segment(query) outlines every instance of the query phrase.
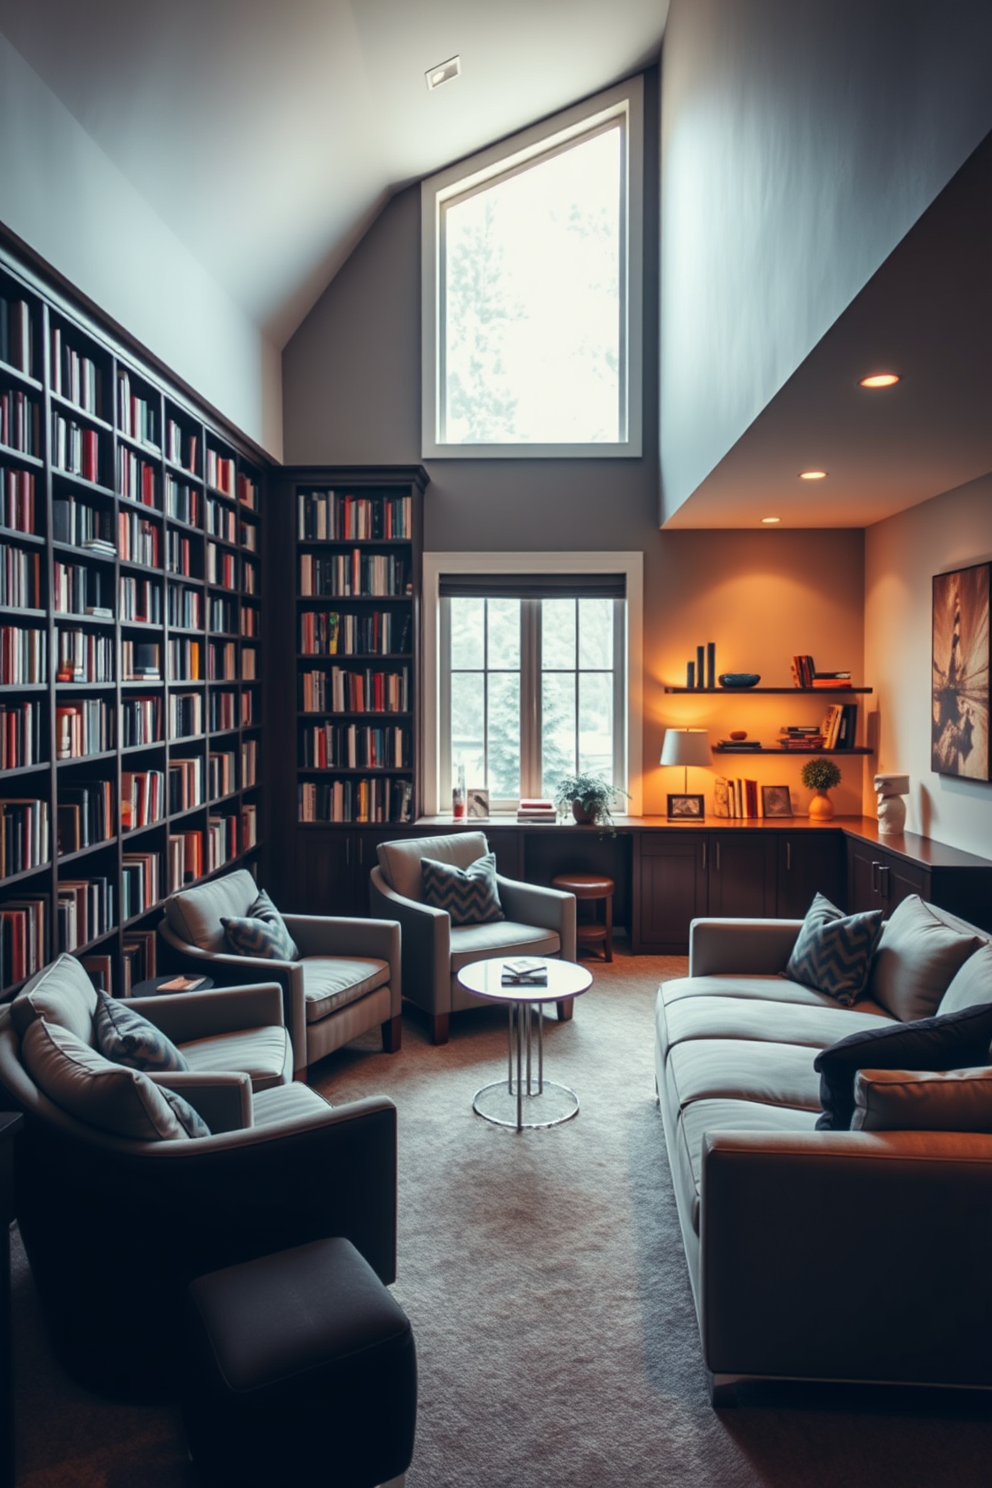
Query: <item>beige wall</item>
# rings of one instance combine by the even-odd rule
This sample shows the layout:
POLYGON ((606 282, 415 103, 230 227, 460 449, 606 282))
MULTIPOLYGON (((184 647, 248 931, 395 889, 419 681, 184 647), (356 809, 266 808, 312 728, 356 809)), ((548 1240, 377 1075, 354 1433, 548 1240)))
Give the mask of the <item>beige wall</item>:
POLYGON ((873 526, 866 532, 865 668, 876 690, 879 719, 879 769, 910 774, 912 790, 908 800, 907 828, 986 857, 992 853, 992 784, 937 775, 930 770, 931 631, 931 589, 932 575, 992 559, 992 476, 987 476, 873 526))

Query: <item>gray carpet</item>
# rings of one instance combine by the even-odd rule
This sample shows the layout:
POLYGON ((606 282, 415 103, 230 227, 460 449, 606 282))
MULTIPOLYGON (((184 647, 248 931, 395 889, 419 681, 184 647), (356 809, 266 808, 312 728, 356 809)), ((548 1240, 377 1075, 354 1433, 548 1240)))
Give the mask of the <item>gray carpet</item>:
MULTIPOLYGON (((735 1411, 715 1413, 710 1408, 653 1086, 652 1003, 658 981, 683 969, 678 958, 619 957, 610 968, 601 964, 570 1025, 547 1025, 548 1076, 576 1088, 583 1104, 577 1120, 559 1128, 518 1134, 486 1124, 470 1111, 473 1091, 505 1068, 505 1026, 496 1009, 456 1018, 448 1047, 432 1049, 424 1025, 407 1018, 401 1055, 382 1056, 371 1041, 330 1057, 316 1072, 316 1084, 335 1102, 384 1090, 396 1100, 400 1115, 399 1279, 394 1290, 414 1323, 421 1374, 417 1450, 406 1488, 596 1488, 705 1488, 914 1488, 943 1483, 976 1488, 991 1481, 992 1407, 973 1397, 929 1392, 811 1387, 755 1387, 735 1411)), ((74 1388, 51 1360, 39 1327, 30 1276, 19 1254, 14 1272, 21 1488, 191 1487, 176 1412, 111 1405, 74 1388)))

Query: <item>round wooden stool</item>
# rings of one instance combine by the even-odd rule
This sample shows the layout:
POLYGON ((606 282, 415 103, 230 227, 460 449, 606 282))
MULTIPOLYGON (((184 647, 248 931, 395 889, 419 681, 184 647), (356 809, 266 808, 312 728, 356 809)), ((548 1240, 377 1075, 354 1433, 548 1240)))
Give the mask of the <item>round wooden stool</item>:
POLYGON ((557 875, 552 880, 552 888, 572 893, 578 901, 592 901, 594 919, 577 921, 577 941, 580 946, 602 946, 605 960, 612 963, 613 915, 613 896, 615 889, 615 881, 604 875, 574 873, 557 875), (604 905, 604 921, 598 921, 595 905, 600 900, 604 905))

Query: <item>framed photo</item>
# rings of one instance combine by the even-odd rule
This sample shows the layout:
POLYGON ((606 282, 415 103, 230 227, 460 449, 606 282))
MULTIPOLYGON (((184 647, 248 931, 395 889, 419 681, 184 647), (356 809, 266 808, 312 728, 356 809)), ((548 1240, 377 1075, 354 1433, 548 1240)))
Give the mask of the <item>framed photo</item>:
POLYGON ((768 817, 792 817, 791 795, 788 785, 761 785, 761 793, 763 816, 768 817))
POLYGON ((489 808, 489 789, 475 788, 470 788, 467 793, 467 817, 478 819, 487 819, 490 813, 489 808))
POLYGON ((668 794, 668 820, 702 820, 704 816, 704 796, 700 794, 668 794))
POLYGON ((992 564, 983 563, 933 577, 932 636, 931 769, 936 773, 985 781, 990 779, 990 754, 989 747, 990 585, 992 564))

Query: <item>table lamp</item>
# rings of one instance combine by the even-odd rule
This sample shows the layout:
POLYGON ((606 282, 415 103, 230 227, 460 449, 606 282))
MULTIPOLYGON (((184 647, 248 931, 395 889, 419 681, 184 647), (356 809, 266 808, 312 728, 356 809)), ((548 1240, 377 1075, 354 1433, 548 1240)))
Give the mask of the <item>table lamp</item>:
MULTIPOLYGON (((704 729, 670 728, 666 732, 660 759, 661 766, 682 765, 684 770, 684 793, 687 794, 688 766, 709 767, 713 763, 708 731, 704 729)), ((671 815, 671 801, 669 805, 671 815)))

